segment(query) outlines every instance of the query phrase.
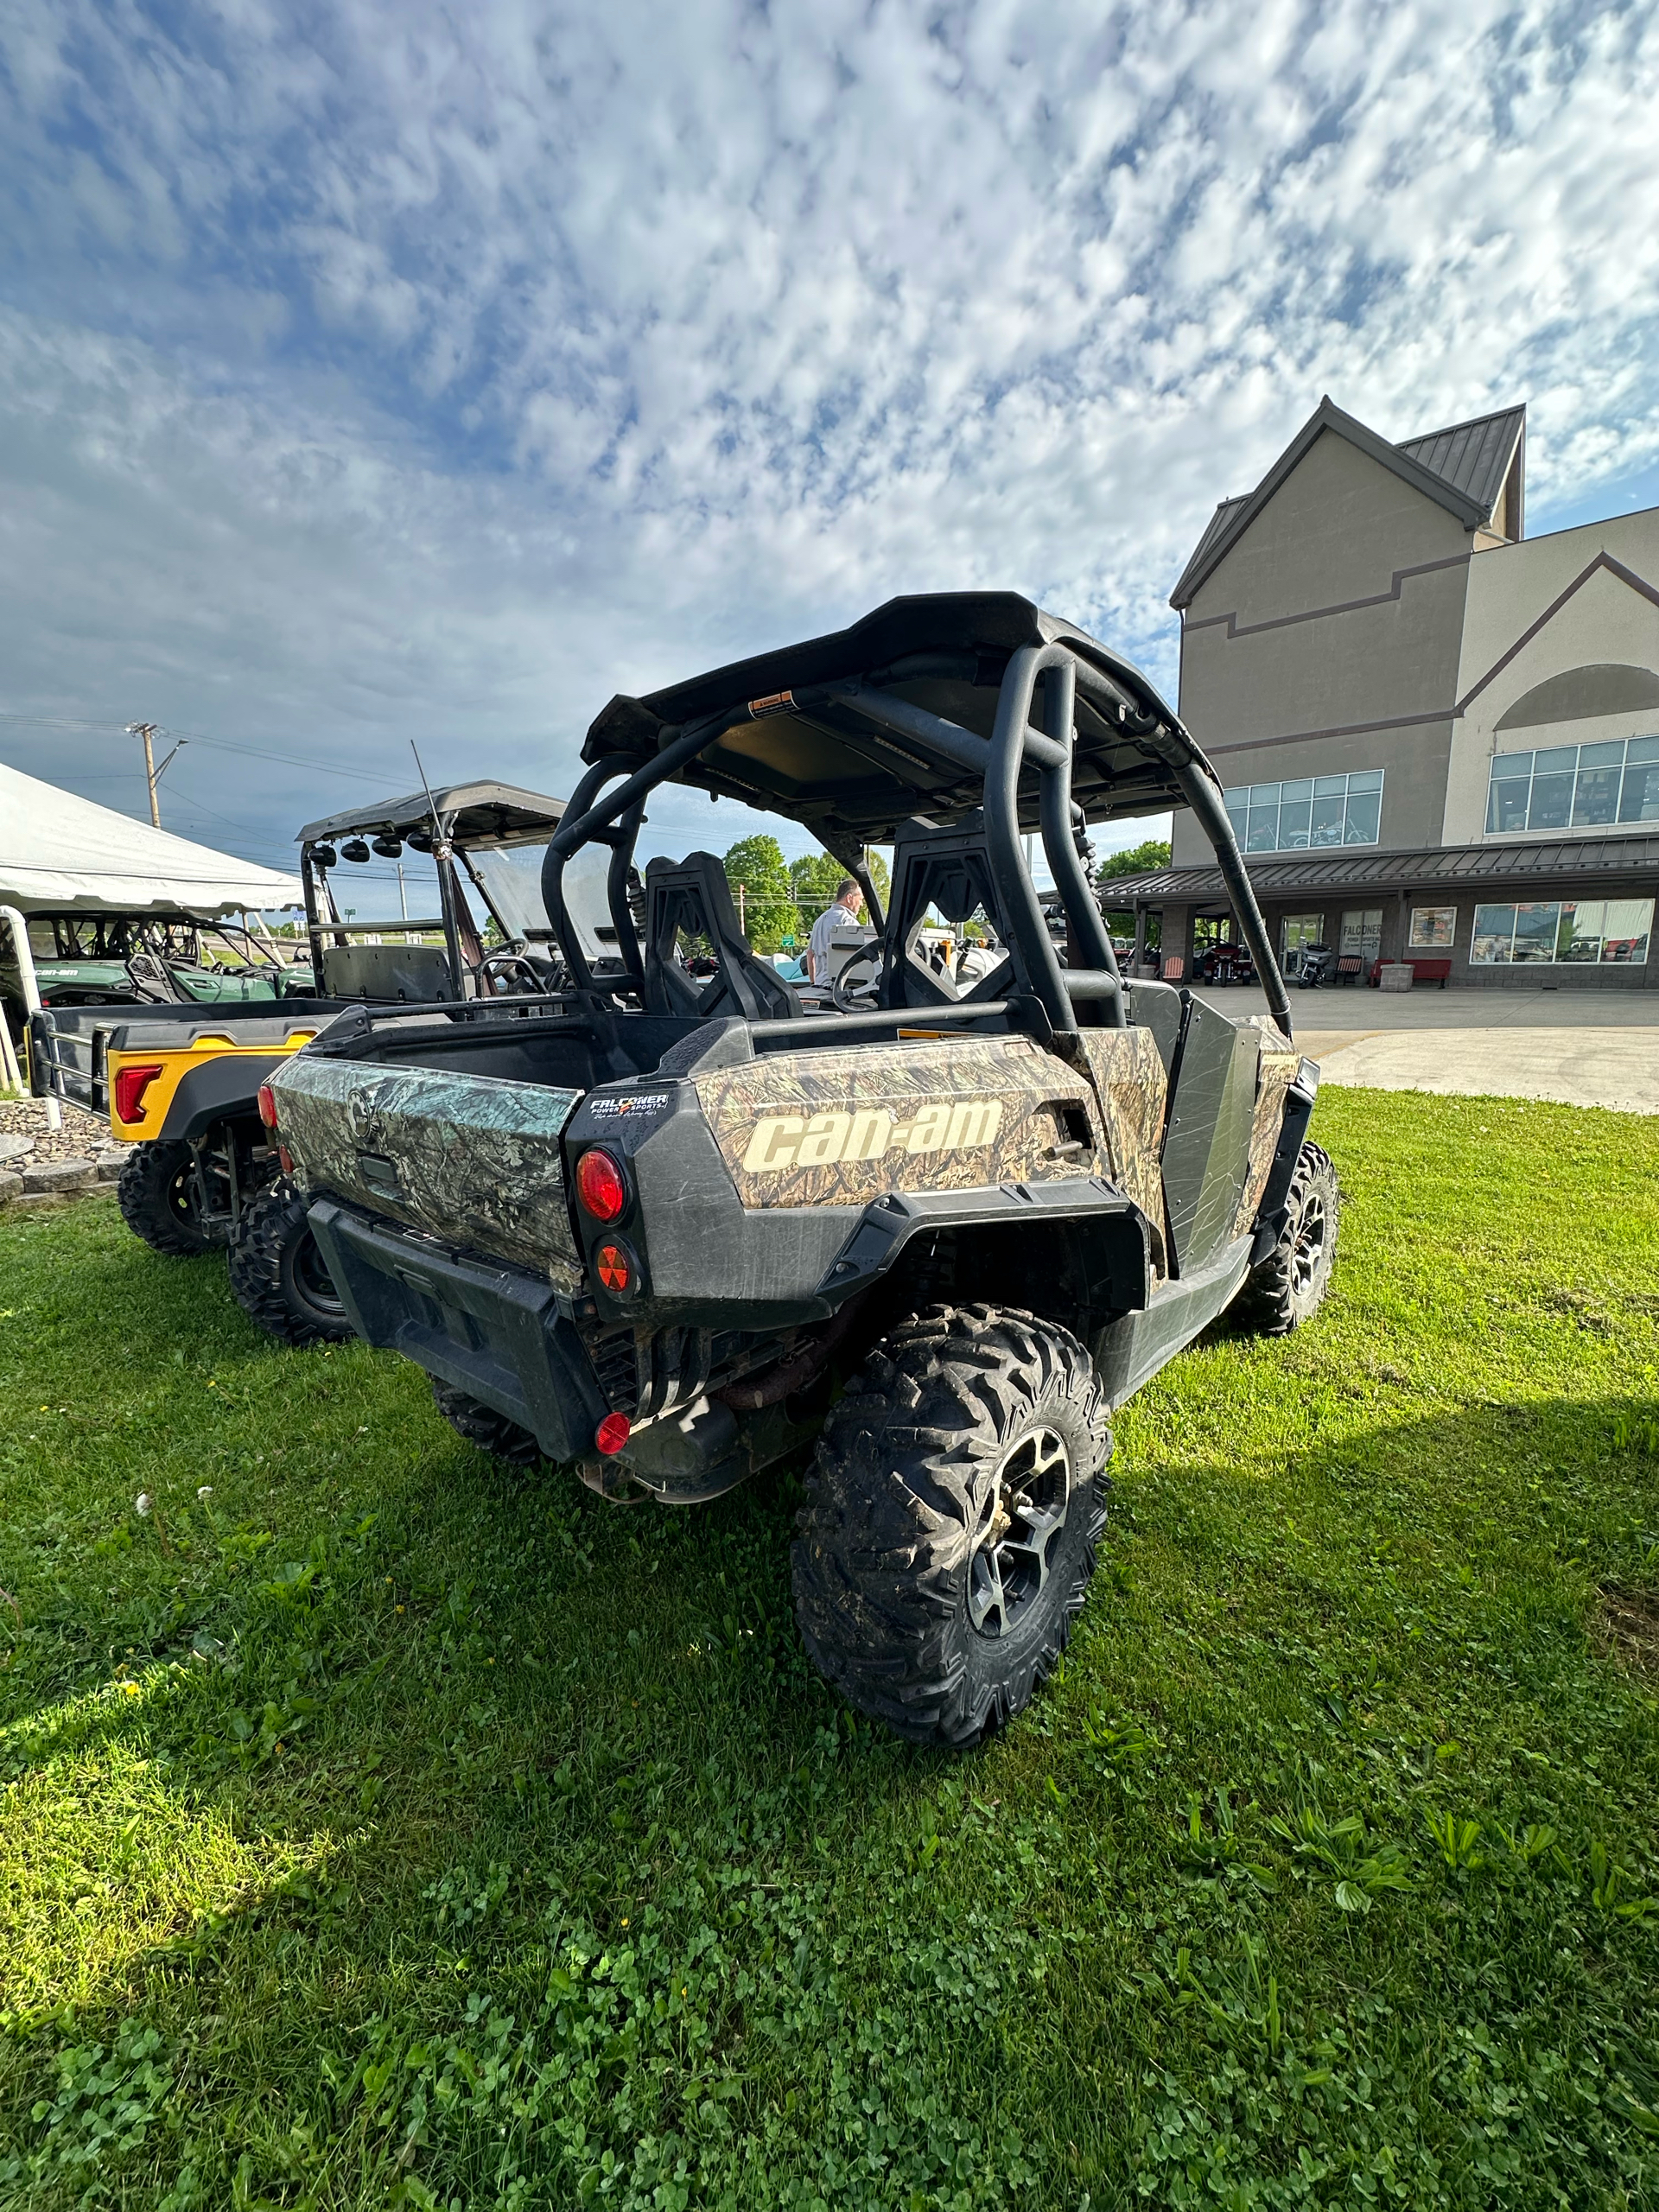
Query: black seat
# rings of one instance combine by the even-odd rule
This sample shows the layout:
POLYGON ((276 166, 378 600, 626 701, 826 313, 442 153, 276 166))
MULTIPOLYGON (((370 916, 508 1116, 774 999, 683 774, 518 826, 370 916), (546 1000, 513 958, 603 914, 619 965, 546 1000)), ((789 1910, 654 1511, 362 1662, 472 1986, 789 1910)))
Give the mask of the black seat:
POLYGON ((892 882, 879 1001, 883 1007, 906 1007, 957 1002, 961 999, 995 1000, 1016 986, 1014 962, 1007 957, 971 988, 962 993, 940 976, 917 954, 917 938, 931 906, 949 922, 963 924, 982 910, 1004 944, 1007 941, 985 838, 982 812, 977 812, 944 828, 918 816, 898 825, 894 836, 892 882))
POLYGON ((694 1015, 704 1020, 728 1014, 752 1020, 794 1017, 802 1012, 797 995, 772 966, 755 957, 743 937, 721 861, 707 852, 695 852, 680 862, 653 859, 645 869, 645 991, 646 1012, 660 1015, 694 1015), (708 940, 719 967, 717 975, 700 990, 677 956, 680 934, 708 940))

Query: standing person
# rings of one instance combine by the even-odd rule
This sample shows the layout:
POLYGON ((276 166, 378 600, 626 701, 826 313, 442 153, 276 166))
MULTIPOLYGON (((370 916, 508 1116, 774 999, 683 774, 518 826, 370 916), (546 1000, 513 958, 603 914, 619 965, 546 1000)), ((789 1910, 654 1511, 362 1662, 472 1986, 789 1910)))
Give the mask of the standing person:
POLYGON ((830 938, 834 930, 857 923, 863 904, 863 895, 855 881, 849 877, 841 880, 834 900, 815 921, 810 935, 807 953, 808 976, 814 985, 830 982, 830 938))

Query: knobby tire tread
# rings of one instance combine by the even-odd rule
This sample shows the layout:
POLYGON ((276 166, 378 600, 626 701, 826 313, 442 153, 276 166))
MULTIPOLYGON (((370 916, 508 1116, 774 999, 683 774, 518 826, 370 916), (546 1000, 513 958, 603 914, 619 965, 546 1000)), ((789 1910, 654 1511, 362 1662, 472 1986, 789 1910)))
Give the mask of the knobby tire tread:
POLYGON ((304 1300, 288 1278, 292 1272, 283 1265, 300 1238, 311 1235, 305 1199, 292 1182, 281 1177, 246 1205, 229 1243, 227 1268, 232 1292, 245 1313, 268 1335, 298 1349, 325 1342, 348 1342, 354 1332, 345 1316, 325 1315, 304 1300))
POLYGON ((1103 1465, 1111 1450, 1105 1402, 1088 1352, 1070 1333, 1024 1313, 979 1305, 931 1309, 900 1326, 878 1345, 830 1416, 810 1473, 791 1562, 798 1620, 812 1662, 851 1704, 911 1740, 968 1747, 1018 1713, 1058 1662, 1085 1594, 1105 1521, 1103 1465), (982 1649, 967 1611, 968 1564, 985 1486, 1012 1438, 1039 1415, 1066 1427, 1074 1441, 1073 1510, 1081 1518, 1076 1540, 1067 1527, 1065 1565, 1036 1596, 1028 1627, 1007 1641, 1007 1678, 993 1680, 1000 1654, 982 1649))
POLYGON ((218 1248, 225 1241, 222 1232, 204 1230, 193 1220, 181 1220, 171 1204, 171 1193, 180 1174, 191 1169, 193 1163, 189 1145, 182 1141, 157 1141, 138 1143, 124 1163, 117 1183, 118 1205, 130 1230, 152 1249, 168 1256, 199 1257, 218 1248))
POLYGON ((534 1435, 492 1408, 435 1377, 430 1387, 438 1410, 462 1440, 495 1458, 517 1466, 532 1467, 539 1464, 543 1454, 534 1435))
POLYGON ((1254 1333, 1268 1337, 1287 1336, 1305 1322, 1323 1301, 1333 1260, 1338 1219, 1339 1192, 1334 1164, 1321 1147, 1309 1140, 1303 1143, 1287 1195, 1287 1217, 1285 1228, 1270 1255, 1249 1275, 1235 1305, 1238 1319, 1254 1333), (1299 1308, 1294 1294, 1294 1276, 1298 1228, 1307 1194, 1317 1185, 1322 1186, 1327 1210, 1327 1236, 1333 1257, 1327 1260, 1316 1298, 1305 1308, 1299 1308))

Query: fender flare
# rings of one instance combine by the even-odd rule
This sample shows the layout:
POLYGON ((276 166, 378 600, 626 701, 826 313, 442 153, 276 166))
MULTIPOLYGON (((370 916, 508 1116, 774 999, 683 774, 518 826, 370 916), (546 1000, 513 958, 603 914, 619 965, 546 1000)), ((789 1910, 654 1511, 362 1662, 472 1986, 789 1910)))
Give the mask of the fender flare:
POLYGON ((914 1193, 891 1192, 868 1205, 814 1294, 836 1306, 887 1275, 914 1237, 936 1230, 1016 1229, 1027 1236, 1046 1230, 1070 1239, 1081 1262, 1089 1302, 1119 1312, 1141 1309, 1149 1302, 1153 1289, 1152 1238, 1145 1216, 1133 1200, 1104 1178, 1089 1177, 914 1193))

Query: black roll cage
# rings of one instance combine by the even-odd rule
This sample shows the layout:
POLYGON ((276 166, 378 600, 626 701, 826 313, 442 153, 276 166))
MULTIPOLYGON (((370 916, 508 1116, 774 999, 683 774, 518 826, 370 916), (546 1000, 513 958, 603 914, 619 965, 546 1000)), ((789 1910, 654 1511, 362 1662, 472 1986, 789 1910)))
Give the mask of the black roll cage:
MULTIPOLYGON (((869 675, 816 684, 781 695, 791 711, 846 710, 931 757, 982 776, 988 854, 1005 903, 1004 924, 1049 1027, 1060 1041, 1077 1033, 1077 1001, 1098 1001, 1107 1027, 1123 1027, 1128 1018, 1122 975, 1077 845, 1079 813, 1071 798, 1077 695, 1142 752, 1164 763, 1209 838, 1277 1027, 1287 1039, 1293 1034, 1287 994, 1213 768, 1187 732, 1128 664, 1097 645, 1109 675, 1063 639, 1015 647, 1002 674, 990 741, 882 688, 875 675, 895 680, 926 672, 921 654, 869 675), (1089 965, 1061 968, 1021 847, 1020 775, 1028 768, 1037 774, 1037 826, 1077 951, 1089 965), (1043 686, 1042 728, 1031 722, 1039 678, 1043 686)), ((568 859, 590 842, 611 847, 607 899, 629 985, 644 992, 643 957, 626 896, 634 846, 647 798, 733 728, 779 705, 779 697, 734 703, 661 732, 656 757, 629 772, 625 756, 602 756, 583 775, 550 843, 543 868, 543 899, 577 992, 607 998, 613 987, 596 982, 568 913, 562 882, 568 859)), ((861 885, 878 931, 886 928, 863 848, 829 849, 861 885)))

